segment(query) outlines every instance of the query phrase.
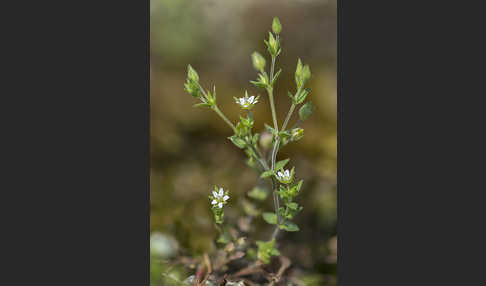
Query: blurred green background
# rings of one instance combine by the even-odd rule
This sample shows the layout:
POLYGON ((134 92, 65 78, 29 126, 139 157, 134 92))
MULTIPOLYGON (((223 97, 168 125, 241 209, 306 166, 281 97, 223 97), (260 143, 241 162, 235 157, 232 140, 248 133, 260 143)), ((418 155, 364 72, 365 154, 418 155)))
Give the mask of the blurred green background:
MULTIPOLYGON (((337 102, 336 78, 337 60, 337 15, 336 1, 288 0, 261 1, 253 0, 151 0, 150 52, 151 70, 151 231, 162 243, 152 247, 168 259, 179 251, 189 255, 197 255, 211 250, 216 236, 207 197, 213 184, 230 189, 232 204, 238 205, 257 182, 259 176, 245 164, 246 155, 226 138, 233 133, 212 110, 192 107, 197 101, 185 92, 183 86, 186 77, 187 65, 191 64, 198 72, 203 86, 210 90, 215 84, 220 108, 234 123, 240 112, 232 97, 242 97, 246 88, 250 94, 258 94, 262 96, 254 111, 256 132, 262 131, 264 122, 272 124, 271 114, 266 94, 252 86, 248 81, 256 79, 257 74, 252 66, 250 56, 253 51, 258 51, 269 60, 263 41, 268 35, 274 15, 279 17, 283 27, 281 35, 282 51, 275 66, 283 71, 277 83, 275 101, 280 125, 291 103, 286 91, 295 92, 295 82, 293 76, 298 58, 310 65, 312 76, 309 85, 311 92, 308 98, 315 106, 313 116, 301 125, 305 130, 304 138, 283 148, 277 159, 291 158, 291 166, 296 166, 296 175, 305 180, 302 191, 297 200, 305 209, 295 218, 302 231, 294 233, 282 233, 279 237, 282 253, 292 258, 293 263, 303 274, 306 285, 334 285, 336 269, 336 226, 337 102)), ((164 265, 154 262, 151 267, 152 285, 164 285, 161 274, 164 265)), ((267 237, 272 229, 260 221, 256 222, 256 236, 267 237)), ((227 213, 228 221, 239 216, 238 209, 227 213)), ((272 204, 269 199, 260 209, 272 211, 272 204)))

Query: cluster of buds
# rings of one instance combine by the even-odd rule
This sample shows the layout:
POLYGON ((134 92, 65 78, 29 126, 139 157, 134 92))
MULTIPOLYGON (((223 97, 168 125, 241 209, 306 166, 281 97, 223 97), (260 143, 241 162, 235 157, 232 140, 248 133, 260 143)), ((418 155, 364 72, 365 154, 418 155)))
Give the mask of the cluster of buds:
POLYGON ((187 80, 184 86, 186 91, 192 96, 200 99, 201 103, 193 105, 196 107, 208 107, 213 108, 216 103, 216 94, 215 87, 213 87, 213 92, 212 94, 208 91, 203 90, 199 83, 199 77, 196 71, 192 67, 191 65, 188 65, 188 71, 187 80))
POLYGON ((299 58, 298 61, 295 73, 295 79, 298 90, 299 89, 310 79, 311 75, 310 68, 307 64, 305 65, 304 66, 299 58))
POLYGON ((278 18, 274 17, 272 24, 272 31, 277 35, 277 39, 270 31, 269 34, 269 39, 264 41, 267 47, 268 52, 269 52, 272 57, 275 57, 279 55, 281 51, 280 47, 280 43, 278 37, 281 31, 282 27, 278 18))

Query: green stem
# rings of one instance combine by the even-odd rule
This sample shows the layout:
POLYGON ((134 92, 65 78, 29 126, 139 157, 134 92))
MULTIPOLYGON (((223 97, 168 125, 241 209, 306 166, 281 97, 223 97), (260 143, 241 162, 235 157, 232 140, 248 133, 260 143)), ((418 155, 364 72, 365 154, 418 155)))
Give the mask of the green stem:
POLYGON ((267 90, 269 96, 270 104, 272 115, 273 122, 274 126, 274 128, 277 134, 278 134, 278 126, 276 113, 274 101, 273 94, 273 87, 269 87, 267 90))
POLYGON ((294 110, 296 106, 293 102, 290 108, 286 118, 281 129, 281 130, 285 130, 286 127, 294 110))
POLYGON ((213 110, 228 124, 236 134, 236 129, 232 122, 230 121, 229 121, 227 117, 220 111, 217 105, 214 105, 213 110))

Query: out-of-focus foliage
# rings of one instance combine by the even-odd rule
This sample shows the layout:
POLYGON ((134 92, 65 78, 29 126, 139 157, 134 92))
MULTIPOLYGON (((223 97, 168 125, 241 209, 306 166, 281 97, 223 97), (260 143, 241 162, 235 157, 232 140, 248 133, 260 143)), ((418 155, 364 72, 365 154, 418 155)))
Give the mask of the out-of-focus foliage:
MULTIPOLYGON (((337 54, 336 35, 337 28, 336 1, 284 0, 261 1, 253 0, 223 1, 212 0, 151 0, 151 231, 164 233, 176 240, 178 251, 190 255, 198 255, 212 250, 218 235, 214 230, 208 196, 213 185, 217 184, 232 192, 231 202, 225 209, 225 220, 236 221, 247 199, 246 193, 258 186, 252 193, 254 197, 265 198, 267 194, 256 173, 245 164, 245 155, 226 138, 233 133, 213 112, 191 107, 196 101, 183 90, 189 62, 198 71, 201 85, 210 90, 213 84, 217 86, 219 108, 235 123, 239 108, 232 97, 243 97, 247 89, 249 94, 260 95, 259 103, 253 110, 256 120, 254 130, 264 130, 263 122, 272 123, 267 96, 248 82, 256 77, 251 55, 255 50, 269 59, 265 45, 261 39, 266 38, 274 16, 279 18, 283 28, 281 34, 282 50, 277 65, 283 68, 274 96, 280 124, 292 102, 286 92, 296 93, 294 73, 298 58, 312 67, 312 75, 308 85, 312 89, 307 99, 313 103, 312 116, 302 124, 305 134, 298 142, 285 146, 279 154, 278 161, 292 157, 300 178, 305 180, 297 202, 306 208, 295 218, 301 232, 284 232, 278 239, 285 246, 280 252, 292 258, 293 264, 305 270, 305 285, 335 285, 335 263, 336 207, 337 121, 336 58, 337 54)), ((151 273, 152 285, 172 285, 170 279, 161 274, 168 270, 163 258, 151 255, 151 273)), ((258 230, 256 239, 267 239, 271 229, 259 216, 252 220, 258 230)), ((246 211, 272 211, 272 203, 268 198, 255 209, 246 211)), ((186 273, 184 269, 173 268, 170 272, 183 280, 186 273)), ((297 111, 289 125, 293 124, 298 117, 297 111)))

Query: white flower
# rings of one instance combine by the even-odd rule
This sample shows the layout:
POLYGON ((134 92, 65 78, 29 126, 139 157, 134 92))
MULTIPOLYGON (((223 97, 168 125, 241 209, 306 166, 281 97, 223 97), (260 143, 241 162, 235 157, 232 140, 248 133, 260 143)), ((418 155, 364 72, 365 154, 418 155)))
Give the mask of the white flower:
POLYGON ((219 192, 213 191, 212 190, 213 197, 211 203, 212 205, 216 205, 217 204, 219 208, 222 208, 224 203, 230 198, 227 194, 226 195, 223 188, 219 188, 219 192))
POLYGON ((290 172, 289 170, 285 170, 282 172, 283 171, 278 171, 277 174, 277 178, 281 181, 290 181, 291 177, 290 176, 290 172))
POLYGON ((256 104, 258 101, 258 97, 252 96, 248 97, 247 91, 246 93, 245 91, 245 96, 240 98, 235 98, 235 101, 241 108, 246 109, 251 109, 255 103, 256 104))

